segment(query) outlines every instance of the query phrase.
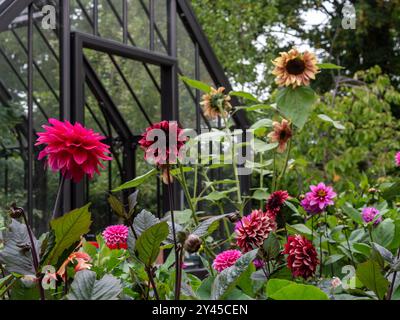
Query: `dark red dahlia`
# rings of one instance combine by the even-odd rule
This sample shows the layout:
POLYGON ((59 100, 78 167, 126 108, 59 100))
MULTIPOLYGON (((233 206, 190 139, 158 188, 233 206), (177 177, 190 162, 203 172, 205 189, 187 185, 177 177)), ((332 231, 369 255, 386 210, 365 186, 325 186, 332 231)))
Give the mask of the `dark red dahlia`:
POLYGON ((285 202, 289 197, 288 191, 284 191, 280 190, 272 193, 269 197, 267 201, 266 208, 267 212, 272 215, 275 216, 279 213, 282 207, 285 202))
POLYGON ((284 254, 288 255, 287 259, 288 267, 291 270, 294 277, 302 277, 305 279, 307 279, 315 274, 317 266, 320 263, 317 257, 317 253, 312 243, 301 235, 296 235, 294 236, 289 236, 288 241, 285 245, 284 254))
POLYGON ((276 231, 277 226, 274 217, 266 213, 261 210, 253 210, 250 215, 243 217, 240 221, 236 223, 235 232, 236 232, 237 244, 242 250, 244 252, 250 251, 254 248, 262 246, 264 241, 268 236, 270 232, 276 231))
POLYGON ((180 150, 184 145, 188 138, 183 133, 183 129, 174 121, 162 121, 147 128, 139 143, 141 147, 145 152, 145 160, 154 164, 160 167, 170 164, 175 164, 177 160, 180 150))

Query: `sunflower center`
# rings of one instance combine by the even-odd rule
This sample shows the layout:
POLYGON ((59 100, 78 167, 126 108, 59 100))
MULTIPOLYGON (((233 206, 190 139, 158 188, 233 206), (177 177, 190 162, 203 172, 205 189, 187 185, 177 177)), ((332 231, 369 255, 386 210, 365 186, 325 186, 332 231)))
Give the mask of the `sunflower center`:
POLYGON ((294 75, 298 75, 303 73, 306 67, 305 63, 304 62, 301 58, 296 58, 287 62, 286 68, 288 73, 294 75))
POLYGON ((285 140, 285 139, 287 135, 286 136, 286 131, 282 130, 279 135, 279 139, 281 140, 285 140))

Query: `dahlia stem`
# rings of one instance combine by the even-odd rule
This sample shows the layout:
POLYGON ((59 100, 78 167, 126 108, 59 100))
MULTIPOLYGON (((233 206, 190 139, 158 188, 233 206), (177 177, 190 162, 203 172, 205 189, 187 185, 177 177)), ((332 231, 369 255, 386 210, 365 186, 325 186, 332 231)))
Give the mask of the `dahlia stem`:
POLYGON ((39 281, 38 282, 38 287, 41 300, 43 301, 45 300, 45 296, 43 288, 41 284, 41 280, 39 268, 39 264, 38 257, 35 245, 32 231, 29 224, 24 210, 22 210, 22 216, 24 220, 27 230, 30 241, 31 247, 32 260, 35 272, 36 277, 39 281))
POLYGON ((150 267, 146 267, 146 271, 148 275, 149 279, 150 282, 154 292, 156 300, 160 300, 160 298, 158 292, 156 288, 156 284, 153 276, 152 271, 150 267))
POLYGON ((54 219, 58 218, 62 216, 61 203, 62 193, 65 180, 65 176, 63 174, 62 176, 59 185, 56 198, 55 204, 54 206, 52 219, 54 219))
POLYGON ((344 229, 344 232, 348 248, 349 252, 350 252, 351 260, 353 267, 356 268, 356 266, 354 260, 353 254, 351 248, 348 235, 346 229, 344 229))
POLYGON ((180 296, 180 281, 179 274, 180 274, 179 270, 181 267, 180 263, 179 252, 176 235, 175 222, 173 204, 174 203, 173 198, 171 182, 170 173, 170 166, 171 165, 167 164, 167 173, 168 187, 167 185, 168 190, 169 202, 171 219, 172 227, 173 239, 174 243, 175 259, 175 300, 179 300, 180 296))
POLYGON ((278 191, 281 181, 286 173, 288 165, 291 149, 292 143, 292 139, 289 139, 288 146, 287 150, 288 149, 285 160, 284 165, 284 167, 279 177, 278 178, 276 188, 278 191))
MULTIPOLYGON (((327 244, 328 252, 329 256, 331 256, 331 251, 329 239, 328 234, 328 223, 327 218, 328 214, 329 213, 325 212, 325 236, 327 240, 327 244)), ((333 265, 333 264, 330 264, 331 276, 332 278, 334 274, 333 265)))
MULTIPOLYGON (((263 155, 264 154, 260 153, 260 162, 261 166, 260 171, 260 188, 263 189, 263 155)), ((263 210, 264 202, 263 200, 260 200, 260 210, 263 210)))
POLYGON ((190 208, 192 212, 192 217, 194 221, 196 226, 200 223, 196 214, 196 210, 193 204, 192 198, 191 198, 187 183, 184 172, 182 164, 179 161, 178 163, 179 169, 180 171, 181 179, 177 180, 179 181, 181 185, 185 195, 190 208))
MULTIPOLYGON (((393 274, 392 280, 387 297, 387 300, 392 300, 392 297, 396 280, 397 276, 397 272, 396 270, 393 274)), ((398 249, 397 260, 399 260, 400 258, 400 249, 398 249)))
POLYGON ((271 186, 272 192, 276 191, 276 180, 277 174, 276 170, 277 172, 276 159, 276 151, 274 151, 273 154, 273 176, 271 186))

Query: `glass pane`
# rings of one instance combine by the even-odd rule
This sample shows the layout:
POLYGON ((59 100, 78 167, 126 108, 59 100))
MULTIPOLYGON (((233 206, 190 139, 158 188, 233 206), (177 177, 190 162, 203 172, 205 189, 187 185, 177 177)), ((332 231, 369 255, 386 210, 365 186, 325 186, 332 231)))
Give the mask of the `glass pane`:
POLYGON ((75 31, 79 31, 89 33, 93 33, 92 20, 93 20, 92 9, 92 0, 71 0, 70 5, 70 16, 71 30, 75 31))
POLYGON ((98 22, 99 34, 103 37, 122 42, 123 32, 121 24, 118 17, 122 20, 122 0, 99 0, 98 14, 99 18, 98 22))
POLYGON ((148 6, 147 1, 143 0, 128 0, 128 31, 133 41, 135 46, 148 49, 150 46, 150 24, 148 16, 146 13, 146 9, 148 13, 148 6))

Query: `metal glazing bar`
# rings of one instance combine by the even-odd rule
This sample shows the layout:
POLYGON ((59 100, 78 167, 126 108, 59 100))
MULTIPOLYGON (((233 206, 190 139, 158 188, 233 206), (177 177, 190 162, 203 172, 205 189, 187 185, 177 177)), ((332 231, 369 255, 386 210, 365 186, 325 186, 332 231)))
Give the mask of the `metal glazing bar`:
POLYGON ((93 0, 93 33, 94 35, 98 35, 98 0, 93 0))
POLYGON ((71 61, 70 28, 70 0, 60 0, 59 25, 58 36, 59 40, 60 72, 60 118, 70 120, 71 118, 71 112, 70 108, 71 100, 71 73, 70 69, 71 61))
POLYGON ((154 0, 149 0, 150 22, 149 20, 150 30, 150 50, 154 51, 155 47, 155 24, 155 5, 154 0))
POLYGON ((123 0, 122 5, 122 11, 123 27, 122 25, 123 31, 123 43, 126 44, 127 44, 128 40, 128 5, 127 0, 123 0))
POLYGON ((27 100, 28 110, 28 179, 27 183, 28 191, 27 189, 28 195, 27 207, 28 211, 28 220, 31 227, 33 226, 33 176, 34 170, 33 163, 34 159, 33 138, 34 140, 33 133, 33 70, 33 7, 30 3, 28 10, 28 27, 27 32, 28 50, 28 62, 27 60, 28 68, 27 82, 28 84, 27 100))

